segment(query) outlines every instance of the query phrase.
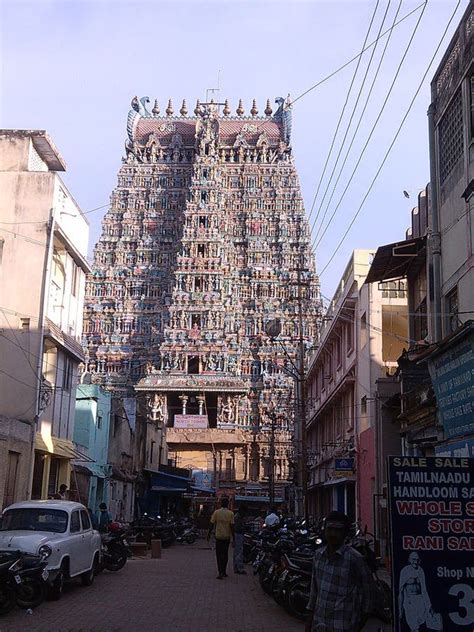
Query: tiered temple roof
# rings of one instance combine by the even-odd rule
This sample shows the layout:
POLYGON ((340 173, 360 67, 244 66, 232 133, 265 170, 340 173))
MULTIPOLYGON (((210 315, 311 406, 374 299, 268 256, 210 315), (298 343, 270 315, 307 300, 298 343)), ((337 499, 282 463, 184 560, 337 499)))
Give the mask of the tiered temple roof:
MULTIPOLYGON (((241 101, 233 117, 228 104, 198 103, 191 117, 184 101, 177 116, 170 100, 163 116, 156 100, 151 112, 149 98, 134 98, 128 117, 125 154, 94 256, 94 267, 87 284, 84 343, 93 380, 124 391, 134 388, 154 394, 154 405, 168 426, 174 426, 174 417, 189 413, 207 418, 208 428, 253 431, 257 415, 264 422, 276 393, 287 402, 294 385, 282 367, 284 361, 264 332, 267 322, 278 318, 283 326, 280 338, 290 357, 295 357, 298 337, 297 284, 303 277, 305 301, 303 335, 309 345, 314 340, 319 313, 319 288, 299 184, 291 149, 291 103, 279 97, 275 114, 268 101, 262 117, 254 100, 249 117, 244 115, 241 101), (255 407, 255 392, 260 404, 255 407)), ((279 421, 286 446, 291 430, 291 413, 279 421)))

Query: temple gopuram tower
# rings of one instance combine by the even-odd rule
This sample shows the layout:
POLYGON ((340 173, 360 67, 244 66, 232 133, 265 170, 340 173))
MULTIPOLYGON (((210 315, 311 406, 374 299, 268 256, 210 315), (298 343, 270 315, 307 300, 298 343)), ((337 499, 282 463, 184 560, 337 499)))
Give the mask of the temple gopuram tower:
POLYGON ((94 265, 86 289, 84 343, 92 379, 128 397, 132 391, 145 403, 151 419, 165 428, 169 456, 177 466, 191 469, 197 486, 237 496, 268 494, 269 479, 273 475, 277 501, 289 480, 293 430, 294 382, 286 367, 297 358, 299 336, 297 299, 303 286, 303 338, 309 346, 314 342, 319 315, 319 287, 310 242, 310 236, 291 148, 291 104, 280 97, 274 114, 268 100, 264 115, 259 117, 255 100, 249 115, 245 116, 241 100, 233 117, 227 103, 198 103, 191 117, 184 101, 177 116, 170 101, 162 117, 156 100, 151 113, 149 98, 134 99, 128 116, 125 155, 94 254, 94 265), (268 322, 277 321, 282 328, 277 342, 267 337, 268 322))

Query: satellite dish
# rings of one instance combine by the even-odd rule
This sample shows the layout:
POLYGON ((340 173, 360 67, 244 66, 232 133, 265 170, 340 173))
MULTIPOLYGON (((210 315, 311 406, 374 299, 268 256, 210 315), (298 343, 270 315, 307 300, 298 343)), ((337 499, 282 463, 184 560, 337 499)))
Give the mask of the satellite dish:
POLYGON ((281 333, 282 327, 280 319, 273 319, 266 324, 265 329, 266 334, 272 339, 277 338, 280 333, 281 333))

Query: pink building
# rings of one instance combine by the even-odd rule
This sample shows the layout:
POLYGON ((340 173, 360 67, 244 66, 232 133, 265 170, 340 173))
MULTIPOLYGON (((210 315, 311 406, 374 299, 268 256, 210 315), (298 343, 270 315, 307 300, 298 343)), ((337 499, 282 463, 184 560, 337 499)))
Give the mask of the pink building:
POLYGON ((376 480, 383 465, 385 450, 383 440, 382 405, 393 393, 393 375, 397 366, 397 360, 407 342, 407 314, 406 289, 403 281, 377 284, 364 284, 373 254, 370 250, 355 250, 347 266, 336 292, 327 309, 317 349, 310 363, 307 380, 308 408, 307 422, 308 474, 308 507, 310 516, 319 517, 335 509, 345 512, 372 533, 374 529, 373 507, 377 489, 376 480))

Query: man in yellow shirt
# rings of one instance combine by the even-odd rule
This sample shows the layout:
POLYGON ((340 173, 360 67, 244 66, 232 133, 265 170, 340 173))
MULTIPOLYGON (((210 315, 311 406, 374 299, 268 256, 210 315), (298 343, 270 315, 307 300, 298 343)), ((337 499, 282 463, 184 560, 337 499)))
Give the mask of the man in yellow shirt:
POLYGON ((221 508, 213 512, 210 523, 207 539, 209 541, 214 524, 215 526, 216 554, 218 573, 217 579, 222 579, 228 576, 226 572, 228 560, 228 552, 231 539, 234 540, 234 513, 228 509, 229 502, 228 498, 221 498, 221 508))

